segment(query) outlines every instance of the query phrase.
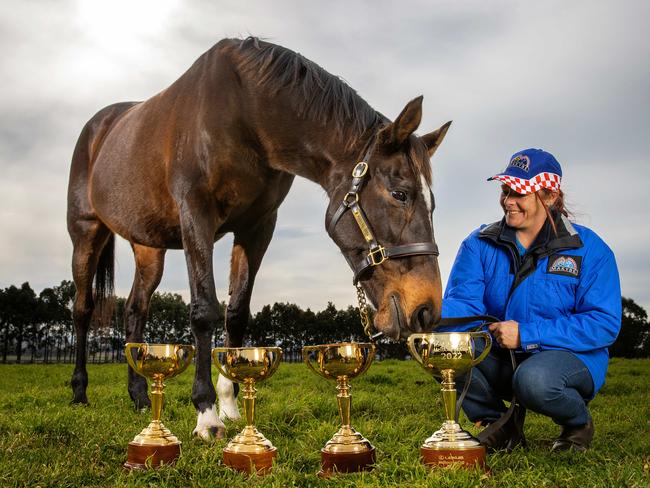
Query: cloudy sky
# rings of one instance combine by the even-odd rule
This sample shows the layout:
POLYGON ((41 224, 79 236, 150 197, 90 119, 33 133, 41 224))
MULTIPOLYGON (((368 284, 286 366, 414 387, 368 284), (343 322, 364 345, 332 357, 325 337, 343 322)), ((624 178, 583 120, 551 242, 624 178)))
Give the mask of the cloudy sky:
MULTIPOLYGON (((650 310, 650 243, 648 183, 650 170, 647 140, 650 133, 650 44, 646 34, 650 8, 648 1, 399 1, 317 1, 25 0, 0 4, 0 287, 27 281, 38 291, 70 277, 71 246, 65 224, 67 179, 72 151, 82 126, 99 108, 117 101, 146 99, 169 85, 187 69, 198 56, 223 37, 260 36, 299 52, 346 81, 376 109, 393 119, 408 100, 424 94, 424 115, 420 133, 431 131, 452 118, 455 122, 434 159, 435 224, 444 284, 460 242, 476 226, 499 219, 498 185, 484 180, 504 167, 513 151, 538 146, 554 153, 564 168, 564 187, 577 221, 593 228, 614 249, 620 269, 623 293, 650 310)), ((252 302, 254 312, 267 303, 286 300, 319 311, 330 301, 341 307, 355 302, 350 270, 323 228, 326 199, 320 187, 298 179, 280 210, 277 229, 259 274, 252 302)), ((189 298, 186 269, 182 251, 169 251, 160 290, 178 292, 189 298)), ((118 241, 116 290, 121 297, 128 294, 135 265, 127 243, 118 241)), ((214 261, 218 298, 226 299, 231 238, 226 237, 215 246, 214 261)))

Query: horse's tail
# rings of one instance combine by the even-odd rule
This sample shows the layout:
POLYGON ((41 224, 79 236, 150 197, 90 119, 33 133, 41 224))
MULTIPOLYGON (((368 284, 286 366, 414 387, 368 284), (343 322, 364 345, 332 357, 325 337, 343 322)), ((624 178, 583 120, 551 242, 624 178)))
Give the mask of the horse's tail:
POLYGON ((115 234, 111 233, 100 255, 95 276, 95 304, 100 314, 104 309, 109 298, 113 296, 114 292, 114 261, 115 239, 115 234))
MULTIPOLYGON (((88 197, 88 191, 90 172, 96 155, 111 127, 117 119, 138 102, 122 102, 105 107, 92 117, 83 129, 74 152, 70 178, 68 198, 68 227, 74 242, 76 232, 72 230, 76 221, 92 215, 99 220, 93 209, 88 197)), ((114 286, 114 266, 115 234, 111 233, 99 255, 95 276, 94 304, 100 318, 109 317, 112 313, 114 286)))

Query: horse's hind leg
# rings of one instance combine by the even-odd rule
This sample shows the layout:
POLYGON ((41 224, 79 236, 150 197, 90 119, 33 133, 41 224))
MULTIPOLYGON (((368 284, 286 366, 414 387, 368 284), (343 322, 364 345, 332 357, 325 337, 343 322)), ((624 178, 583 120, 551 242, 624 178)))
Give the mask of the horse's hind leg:
POLYGON ((73 393, 72 403, 88 404, 86 392, 88 381, 86 366, 87 335, 95 304, 93 300, 93 279, 96 273, 101 254, 105 247, 114 244, 108 241, 112 234, 108 228, 98 220, 80 218, 70 224, 70 232, 73 243, 73 249, 72 270, 76 291, 73 309, 73 319, 76 337, 76 360, 71 382, 73 393))
MULTIPOLYGON (((255 278, 273 234, 277 218, 277 211, 271 214, 255 227, 241 231, 235 232, 231 261, 230 284, 229 288, 230 298, 226 314, 226 334, 225 343, 226 347, 241 347, 243 343, 243 338, 246 331, 250 314, 250 301, 255 278)), ((219 398, 219 414, 221 419, 239 420, 240 415, 237 407, 235 385, 228 379, 220 375, 217 382, 217 391, 219 398)))
MULTIPOLYGON (((159 284, 163 273, 165 250, 147 247, 136 244, 132 244, 135 260, 135 274, 130 294, 126 303, 124 316, 127 342, 142 342, 144 328, 146 324, 151 296, 159 284)), ((129 365, 128 370, 128 390, 136 409, 149 408, 151 404, 147 394, 147 382, 141 375, 137 375, 129 365)))

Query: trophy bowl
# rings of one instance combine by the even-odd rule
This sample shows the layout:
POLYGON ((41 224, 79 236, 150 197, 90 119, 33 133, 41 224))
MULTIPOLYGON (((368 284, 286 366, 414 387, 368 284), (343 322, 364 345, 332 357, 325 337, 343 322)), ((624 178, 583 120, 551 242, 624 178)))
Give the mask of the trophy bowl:
POLYGON ((428 372, 440 381, 445 415, 446 419, 441 428, 425 441, 420 450, 424 464, 433 467, 439 466, 460 465, 466 467, 478 466, 485 470, 486 451, 476 438, 460 427, 457 417, 457 393, 455 385, 455 376, 466 373, 485 358, 490 350, 492 342, 489 332, 451 332, 441 333, 411 334, 408 339, 407 345, 414 359, 428 372), (483 339, 486 345, 478 357, 475 343, 476 339, 483 339))
POLYGON ((249 473, 266 474, 271 471, 273 462, 277 454, 277 450, 273 445, 254 425, 255 405, 256 394, 255 383, 267 379, 278 369, 282 355, 282 350, 278 347, 247 347, 235 348, 219 347, 212 350, 213 361, 220 373, 230 380, 243 385, 243 400, 246 425, 242 431, 231 440, 223 450, 223 456, 224 464, 238 471, 249 473))
POLYGON ((151 400, 152 419, 149 425, 144 429, 129 443, 127 451, 127 461, 123 466, 128 469, 143 469, 156 468, 166 465, 174 464, 181 454, 181 443, 163 424, 160 420, 164 402, 164 385, 162 381, 182 373, 191 364, 194 354, 194 347, 189 345, 167 344, 127 343, 125 347, 125 355, 128 363, 136 373, 152 381, 151 400))
POLYGON ((351 398, 349 380, 362 374, 369 368, 375 356, 376 348, 375 344, 365 343, 344 342, 331 344, 308 346, 303 347, 302 353, 304 361, 310 369, 322 377, 337 381, 337 398, 341 423, 340 428, 321 450, 321 470, 318 474, 322 477, 328 477, 337 472, 344 473, 371 470, 375 462, 375 449, 370 442, 352 427, 350 423, 351 409, 351 398))

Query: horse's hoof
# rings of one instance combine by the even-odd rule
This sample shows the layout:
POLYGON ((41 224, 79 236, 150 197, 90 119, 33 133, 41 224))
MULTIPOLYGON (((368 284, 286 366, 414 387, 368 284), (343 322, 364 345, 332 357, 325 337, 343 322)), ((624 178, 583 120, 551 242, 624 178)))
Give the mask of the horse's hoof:
POLYGON ((213 439, 225 439, 225 427, 217 426, 206 428, 200 430, 197 428, 194 429, 193 434, 197 437, 206 442, 209 442, 213 439))
POLYGON ((151 408, 151 403, 148 397, 146 397, 146 402, 144 399, 138 400, 134 400, 134 408, 135 410, 140 412, 144 412, 151 408))
POLYGON ((225 437, 225 427, 213 427, 210 429, 215 439, 224 439, 225 437))
POLYGON ((210 408, 203 409, 203 412, 199 411, 196 428, 194 429, 193 434, 205 441, 208 442, 213 438, 221 439, 225 437, 225 426, 216 414, 216 410, 214 404, 210 408))
POLYGON ((73 405, 89 406, 89 402, 86 396, 85 395, 82 397, 74 397, 70 404, 73 405))

